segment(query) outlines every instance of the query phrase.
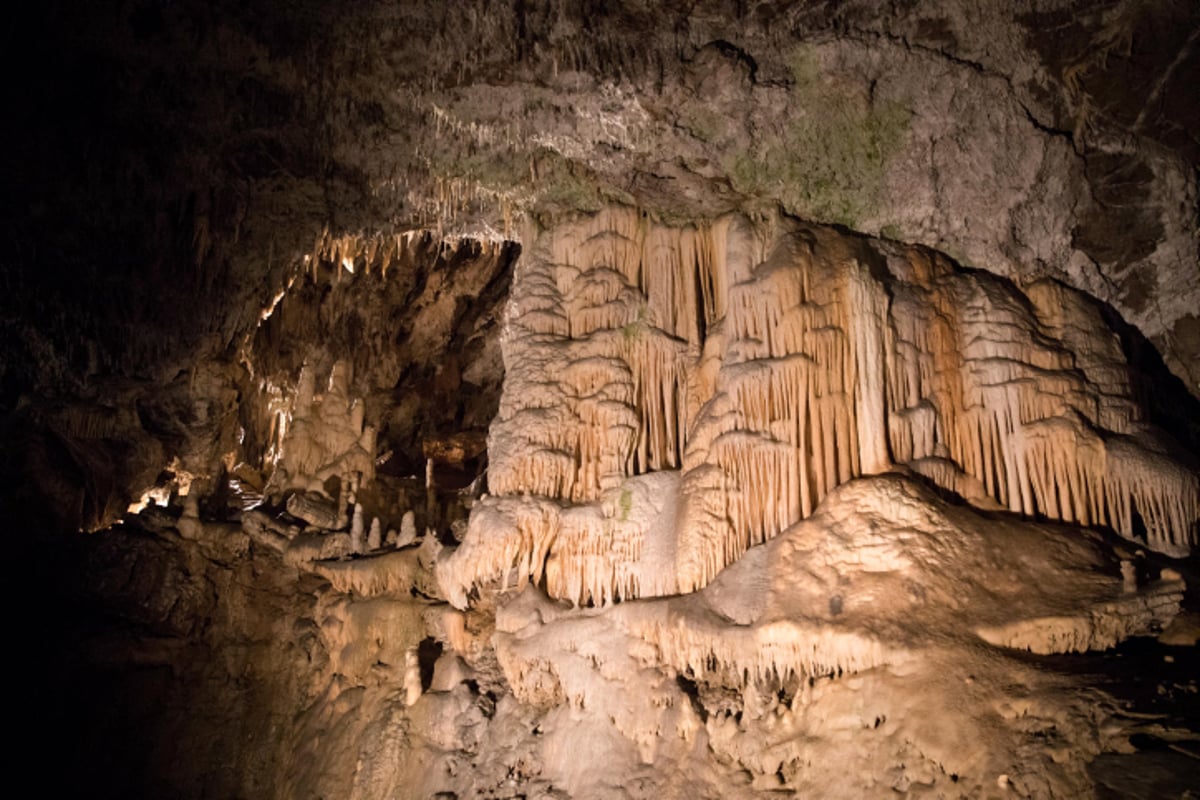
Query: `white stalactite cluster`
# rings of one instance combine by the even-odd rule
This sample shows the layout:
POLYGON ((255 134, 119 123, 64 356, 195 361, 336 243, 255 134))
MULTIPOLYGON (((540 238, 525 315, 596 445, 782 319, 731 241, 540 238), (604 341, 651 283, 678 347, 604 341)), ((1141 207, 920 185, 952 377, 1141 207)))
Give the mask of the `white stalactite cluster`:
POLYGON ((828 492, 856 477, 905 466, 978 505, 1086 525, 1109 525, 1127 537, 1143 532, 1152 548, 1179 554, 1196 543, 1200 482, 1157 444, 1131 398, 1127 368, 1118 342, 1089 298, 1055 283, 1038 283, 1023 294, 999 278, 963 270, 923 250, 881 244, 878 251, 833 231, 774 222, 755 228, 735 217, 684 229, 656 225, 632 210, 611 209, 540 236, 518 263, 503 342, 507 372, 501 407, 489 441, 491 497, 473 517, 464 546, 439 568, 449 595, 460 605, 472 585, 510 572, 540 580, 547 557, 550 594, 582 602, 696 590, 748 550, 810 515, 828 492), (612 499, 630 495, 634 476, 677 470, 682 473, 652 509, 639 511, 638 536, 628 537, 612 524, 612 499))
POLYGON ((698 312, 715 319, 718 311, 710 277, 712 256, 702 231, 651 229, 633 212, 613 211, 581 225, 563 237, 535 244, 535 255, 517 268, 520 274, 512 295, 505 341, 507 378, 499 419, 492 433, 490 487, 499 494, 533 493, 578 502, 592 501, 630 475, 679 467, 689 420, 689 368, 699 354, 703 326, 698 312), (665 232, 673 233, 673 241, 661 241, 665 232))
MULTIPOLYGON (((1138 517, 1150 547, 1174 554, 1185 553, 1196 541, 1196 526, 1200 513, 1200 486, 1196 476, 1163 451, 1130 398, 1127 367, 1115 336, 1103 323, 1097 307, 1083 295, 1051 282, 1036 284, 1026 293, 1033 312, 997 278, 958 272, 950 264, 913 251, 906 262, 909 271, 895 284, 888 329, 888 432, 895 462, 909 464, 933 458, 948 462, 1009 511, 1085 525, 1108 525, 1130 539, 1139 532, 1138 517)), ((940 473, 916 467, 936 482, 940 473)), ((942 484, 957 491, 960 478, 942 484)))

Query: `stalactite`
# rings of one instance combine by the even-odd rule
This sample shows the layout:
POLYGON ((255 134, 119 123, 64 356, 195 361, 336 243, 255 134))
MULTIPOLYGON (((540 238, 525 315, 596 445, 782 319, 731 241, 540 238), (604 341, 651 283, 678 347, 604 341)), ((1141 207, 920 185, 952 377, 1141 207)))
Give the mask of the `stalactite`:
POLYGON ((515 569, 519 577, 539 576, 547 557, 548 590, 556 597, 601 604, 624 598, 698 589, 747 551, 813 513, 826 495, 857 476, 885 472, 898 463, 980 506, 1086 525, 1108 525, 1129 538, 1143 532, 1153 548, 1180 554, 1196 543, 1200 504, 1199 480, 1142 434, 1118 342, 1105 330, 1096 304, 1056 283, 1035 284, 1026 298, 1002 279, 963 271, 923 250, 892 248, 883 269, 879 254, 832 230, 775 222, 756 229, 732 216, 701 226, 663 227, 631 209, 611 208, 546 233, 528 247, 517 269, 502 342, 507 370, 500 411, 489 438, 489 486, 507 504, 543 521, 530 527, 516 511, 471 526, 461 551, 447 559, 457 601, 475 584, 515 569), (614 524, 611 503, 644 477, 676 470, 682 477, 660 488, 673 498, 632 528, 614 524))
POLYGON ((269 456, 276 458, 275 469, 269 482, 268 493, 280 493, 295 489, 324 492, 324 482, 330 478, 357 475, 368 482, 373 479, 375 467, 376 430, 364 424, 362 403, 349 395, 350 377, 346 363, 338 361, 329 375, 327 388, 320 401, 315 400, 316 375, 310 366, 302 369, 290 414, 281 408, 276 415, 277 423, 269 456))
POLYGON ((690 674, 702 679, 706 677, 731 679, 742 686, 754 681, 784 681, 796 677, 819 677, 858 672, 884 665, 902 663, 909 654, 886 646, 862 634, 841 631, 829 626, 806 625, 787 621, 779 621, 742 629, 698 624, 683 624, 682 620, 675 624, 651 623, 640 632, 642 638, 657 643, 665 661, 683 674, 690 674))
POLYGON ((555 502, 540 498, 491 496, 481 501, 471 515, 468 532, 453 559, 441 559, 436 567, 439 584, 448 594, 448 599, 457 607, 466 607, 468 593, 483 579, 499 579, 506 584, 511 573, 515 573, 518 588, 524 587, 530 578, 536 582, 541 580, 547 557, 557 535, 561 506, 555 502))

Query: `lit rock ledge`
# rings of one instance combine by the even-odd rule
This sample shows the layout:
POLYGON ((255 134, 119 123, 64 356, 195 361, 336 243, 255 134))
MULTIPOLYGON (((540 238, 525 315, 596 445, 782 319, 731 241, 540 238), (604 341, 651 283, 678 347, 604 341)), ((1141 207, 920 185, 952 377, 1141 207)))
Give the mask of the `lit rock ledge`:
POLYGON ((983 518, 967 507, 946 505, 921 485, 899 475, 859 480, 835 489, 812 517, 791 527, 769 543, 752 549, 706 588, 692 595, 621 603, 602 614, 599 609, 572 610, 529 586, 501 609, 497 619, 501 662, 514 685, 530 698, 569 697, 569 669, 556 659, 584 656, 602 664, 609 656, 597 643, 617 629, 654 648, 656 661, 699 680, 715 676, 739 684, 839 676, 912 661, 921 653, 977 634, 992 644, 1049 653, 1102 649, 1169 623, 1178 611, 1185 584, 1175 576, 1129 594, 1117 563, 1096 538, 1067 529, 983 518))
POLYGON ((547 732, 576 719, 597 749, 657 768, 692 748, 705 746, 720 763, 740 763, 752 777, 746 792, 784 789, 834 797, 846 774, 865 776, 868 784, 891 792, 952 784, 954 797, 991 797, 1010 785, 1036 797, 1072 791, 1083 785, 1082 762, 1112 742, 1097 740, 1077 708, 1056 694, 1059 680, 1033 666, 999 656, 978 640, 1045 653, 1107 647, 1170 621, 1178 609, 1184 585, 1173 573, 1141 589, 1131 586, 1131 570, 1098 535, 1061 525, 1035 525, 1013 516, 986 517, 968 506, 948 504, 910 477, 893 474, 851 481, 831 491, 811 516, 747 552, 697 593, 582 608, 553 598, 529 582, 498 600, 494 644, 498 665, 517 700, 542 711, 547 732), (1030 732, 1052 730, 1054 741, 1074 754, 1054 768, 1019 755, 1030 732), (608 719, 609 725, 588 728, 582 720, 608 719))
POLYGON ((428 537, 422 547, 411 547, 400 551, 384 552, 344 559, 314 561, 309 567, 311 571, 329 581, 335 591, 367 597, 387 595, 410 595, 413 591, 428 596, 438 596, 438 587, 430 569, 435 538, 428 537))
POLYGON ((979 627, 976 632, 986 641, 997 646, 1027 650, 1039 654, 1068 653, 1111 648, 1130 636, 1151 634, 1167 626, 1179 612, 1186 586, 1183 580, 1161 580, 1134 594, 1099 603, 1075 615, 1052 616, 1016 621, 1005 625, 979 627))
MULTIPOLYGON (((765 544, 751 549, 700 592, 676 597, 627 601, 605 609, 573 609, 528 585, 502 605, 497 615, 496 651, 499 663, 518 699, 546 709, 565 702, 573 708, 620 707, 631 675, 642 675, 644 698, 663 692, 664 668, 697 683, 742 687, 783 686, 870 673, 901 691, 924 692, 908 682, 940 665, 962 675, 986 675, 990 670, 970 642, 976 633, 991 644, 1048 653, 1101 649, 1167 624, 1178 611, 1185 584, 1175 575, 1132 592, 1119 561, 1096 535, 1062 526, 1033 525, 1014 518, 988 519, 968 507, 947 504, 907 476, 889 475, 853 481, 833 490, 812 515, 765 544)), ((617 724, 634 742, 651 743, 650 731, 667 724, 684 730, 693 724, 664 701, 649 719, 635 715, 617 724)), ((952 696, 963 689, 953 683, 943 690, 952 696)))
POLYGON ((904 660, 915 650, 979 632, 987 641, 1028 648, 1035 635, 988 635, 982 631, 1037 630, 1039 625, 1025 620, 1075 620, 1086 636, 1042 635, 1039 653, 1104 648, 1168 623, 1178 610, 1184 587, 1176 575, 1130 594, 1118 563, 1098 537, 1059 526, 1032 525, 1007 518, 987 519, 967 507, 948 505, 908 478, 895 475, 854 481, 831 492, 814 515, 747 554, 698 594, 614 609, 626 625, 662 648, 666 660, 681 670, 699 672, 714 661, 752 678, 770 672, 779 676, 840 674, 904 660), (660 616, 638 608, 660 608, 660 616))

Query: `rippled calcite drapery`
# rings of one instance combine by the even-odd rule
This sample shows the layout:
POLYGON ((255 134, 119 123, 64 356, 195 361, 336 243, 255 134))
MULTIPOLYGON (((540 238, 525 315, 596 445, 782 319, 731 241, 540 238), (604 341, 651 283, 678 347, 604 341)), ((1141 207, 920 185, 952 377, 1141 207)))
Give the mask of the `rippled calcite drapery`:
POLYGON ((939 255, 780 220, 755 225, 733 216, 702 226, 665 227, 630 209, 612 209, 540 235, 518 264, 503 341, 507 373, 500 411, 489 440, 491 496, 477 509, 462 548, 439 567, 443 584, 458 605, 475 584, 516 570, 517 581, 546 579, 549 593, 583 603, 696 590, 746 551, 811 514, 826 493, 853 478, 904 466, 980 505, 1087 525, 1109 525, 1128 538, 1143 533, 1152 548, 1179 554, 1195 543, 1200 504, 1198 477, 1173 458, 1132 401, 1124 355, 1092 299, 1046 281, 1021 290, 987 273, 962 270, 939 255), (647 475, 673 474, 647 487, 647 475))

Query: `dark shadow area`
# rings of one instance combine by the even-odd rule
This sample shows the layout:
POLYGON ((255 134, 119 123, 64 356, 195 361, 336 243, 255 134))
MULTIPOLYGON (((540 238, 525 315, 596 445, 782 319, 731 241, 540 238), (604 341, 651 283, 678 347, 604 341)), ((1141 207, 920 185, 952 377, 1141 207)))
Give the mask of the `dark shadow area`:
POLYGON ((1100 303, 1104 319, 1118 336, 1130 370, 1130 382, 1139 405, 1148 413, 1148 421, 1171 434, 1187 452, 1187 460, 1194 469, 1200 464, 1200 400, 1191 394, 1182 380, 1169 370, 1156 347, 1135 327, 1127 323, 1110 304, 1100 303))
POLYGON ((1050 656, 1015 655, 1047 671, 1085 677, 1088 681, 1117 700, 1116 717, 1143 730, 1130 736, 1133 753, 1102 753, 1087 768, 1101 799, 1154 800, 1161 798, 1181 798, 1200 791, 1200 694, 1197 683, 1200 672, 1200 652, 1199 648, 1164 645, 1152 638, 1138 636, 1102 653, 1050 656))
POLYGON ((432 682, 436 663, 443 651, 442 643, 432 638, 425 638, 419 643, 417 652, 422 691, 429 691, 432 682))

